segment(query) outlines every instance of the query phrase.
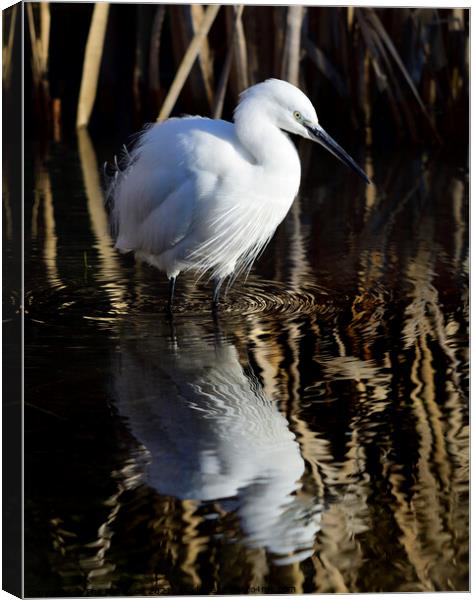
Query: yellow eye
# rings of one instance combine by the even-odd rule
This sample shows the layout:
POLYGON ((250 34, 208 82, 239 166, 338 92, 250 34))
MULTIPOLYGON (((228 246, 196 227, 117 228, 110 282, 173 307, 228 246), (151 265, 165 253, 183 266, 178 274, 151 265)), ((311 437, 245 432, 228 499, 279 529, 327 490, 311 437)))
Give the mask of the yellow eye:
POLYGON ((296 120, 300 121, 302 117, 301 113, 298 111, 294 111, 293 115, 296 120))

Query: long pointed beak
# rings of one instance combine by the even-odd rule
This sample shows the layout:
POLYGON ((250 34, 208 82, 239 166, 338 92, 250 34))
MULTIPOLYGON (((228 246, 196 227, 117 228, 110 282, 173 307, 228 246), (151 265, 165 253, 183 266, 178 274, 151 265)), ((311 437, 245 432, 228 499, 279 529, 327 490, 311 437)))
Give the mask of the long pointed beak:
POLYGON ((345 150, 334 141, 332 137, 328 135, 324 129, 318 125, 311 125, 305 124, 306 129, 308 130, 312 139, 320 144, 330 152, 337 158, 361 176, 368 184, 372 183, 368 176, 366 174, 349 155, 345 151, 345 150))

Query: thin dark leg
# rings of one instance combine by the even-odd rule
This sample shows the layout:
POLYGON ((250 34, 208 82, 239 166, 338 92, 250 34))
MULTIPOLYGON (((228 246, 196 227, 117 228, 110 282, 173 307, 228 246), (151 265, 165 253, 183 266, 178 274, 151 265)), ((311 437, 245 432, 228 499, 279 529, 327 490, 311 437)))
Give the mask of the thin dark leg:
POLYGON ((220 279, 216 278, 215 280, 214 278, 214 285, 212 301, 212 309, 214 312, 218 309, 220 293, 220 289, 223 281, 223 279, 220 279))
POLYGON ((170 348, 176 348, 177 346, 177 339, 175 323, 175 318, 173 312, 170 310, 168 310, 166 318, 166 322, 167 322, 169 326, 170 344, 170 348))
POLYGON ((212 310, 212 315, 214 326, 214 333, 215 345, 217 348, 221 346, 224 340, 224 337, 222 331, 220 319, 220 313, 214 304, 212 310))
POLYGON ((176 276, 174 276, 169 278, 169 294, 167 308, 168 312, 172 312, 173 306, 175 288, 176 280, 176 276))
POLYGON ((216 278, 214 281, 213 295, 212 304, 212 312, 213 320, 215 327, 214 334, 216 347, 220 347, 222 338, 220 321, 219 316, 219 305, 220 289, 224 278, 220 279, 216 278))

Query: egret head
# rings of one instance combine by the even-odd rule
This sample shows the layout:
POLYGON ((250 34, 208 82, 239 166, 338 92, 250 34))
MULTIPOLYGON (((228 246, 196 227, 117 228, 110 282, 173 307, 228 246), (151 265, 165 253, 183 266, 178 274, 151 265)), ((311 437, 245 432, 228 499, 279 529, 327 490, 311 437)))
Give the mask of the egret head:
POLYGON ((269 79, 251 87, 241 95, 241 101, 256 104, 256 109, 265 112, 266 116, 270 119, 281 129, 287 132, 298 135, 319 143, 341 161, 362 177, 367 183, 371 183, 366 174, 356 163, 325 131, 319 123, 316 112, 309 98, 299 89, 288 82, 276 79, 269 79))

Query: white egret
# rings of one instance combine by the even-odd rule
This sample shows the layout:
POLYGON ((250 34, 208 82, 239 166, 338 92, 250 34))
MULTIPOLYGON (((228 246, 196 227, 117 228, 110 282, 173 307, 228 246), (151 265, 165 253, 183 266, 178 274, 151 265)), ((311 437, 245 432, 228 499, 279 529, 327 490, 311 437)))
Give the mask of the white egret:
POLYGON ((234 114, 234 123, 200 117, 172 118, 144 130, 128 158, 124 170, 118 171, 111 188, 113 226, 116 232, 116 248, 123 252, 134 251, 137 257, 165 272, 169 280, 169 309, 172 305, 176 278, 181 271, 193 270, 199 276, 208 273, 214 281, 213 305, 217 305, 220 287, 225 278, 249 271, 254 261, 267 244, 286 215, 298 191, 301 175, 300 160, 295 147, 286 132, 296 134, 319 143, 370 183, 366 174, 355 162, 321 127, 312 103, 302 91, 285 81, 270 79, 244 90, 234 114))

